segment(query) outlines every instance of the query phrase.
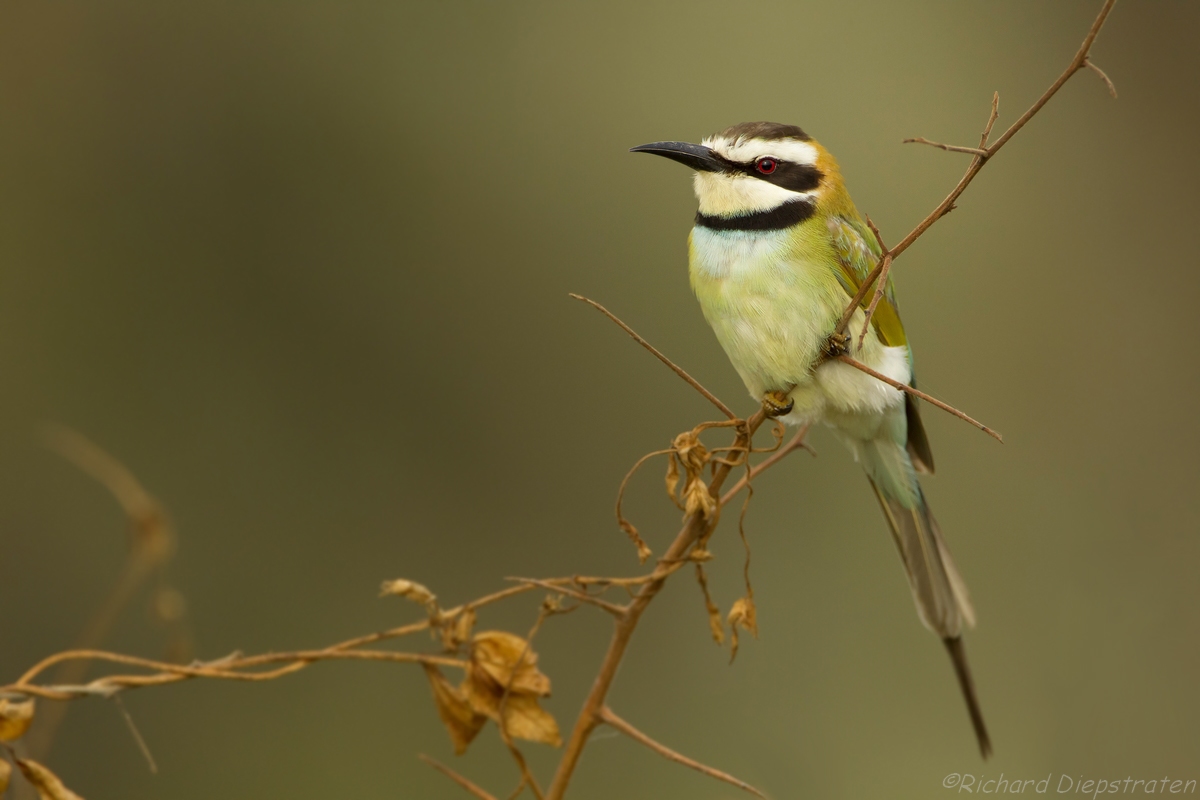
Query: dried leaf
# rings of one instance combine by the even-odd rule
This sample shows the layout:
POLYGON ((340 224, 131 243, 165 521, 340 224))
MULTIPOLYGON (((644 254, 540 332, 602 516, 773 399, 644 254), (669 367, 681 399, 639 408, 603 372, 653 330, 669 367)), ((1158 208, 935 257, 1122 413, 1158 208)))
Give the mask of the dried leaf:
POLYGON ((426 607, 431 614, 436 613, 437 609, 436 596, 424 585, 404 579, 398 579, 389 581, 383 581, 380 596, 399 596, 426 607))
POLYGON ((562 740, 556 721, 550 713, 541 708, 536 697, 527 695, 510 694, 504 705, 504 719, 505 729, 510 736, 556 747, 561 746, 562 740))
POLYGON ((689 478, 698 477, 709 460, 710 455, 707 449, 701 442, 697 432, 695 430, 679 434, 674 440, 673 445, 684 468, 689 478))
POLYGON ((709 592, 706 575, 702 565, 697 562, 696 567, 697 580, 701 589, 708 617, 711 633, 715 643, 719 645, 723 644, 724 638, 724 633, 719 609, 713 601, 709 592))
POLYGON ((731 664, 737 655, 739 643, 738 632, 739 627, 743 628, 751 633, 756 639, 758 635, 758 630, 756 614, 756 606, 752 596, 747 596, 739 599, 734 603, 727 618, 731 631, 731 664))
POLYGON ((471 670, 463 685, 463 689, 473 710, 499 723, 502 709, 504 720, 504 731, 510 736, 560 747, 562 742, 557 724, 553 717, 540 706, 536 695, 511 692, 505 697, 502 688, 498 689, 491 680, 476 670, 471 670))
POLYGON ((424 667, 430 682, 436 707, 440 718, 447 729, 457 754, 462 755, 486 722, 486 717, 476 713, 462 690, 452 685, 435 665, 425 664, 424 667))
POLYGON ((685 499, 684 506, 685 514, 690 515, 698 513, 705 518, 709 518, 716 509, 717 504, 716 500, 709 491, 708 486, 699 476, 690 480, 685 489, 685 499))
POLYGON ((35 701, 32 697, 23 701, 18 701, 7 699, 0 699, 0 741, 8 742, 20 738, 26 731, 34 718, 35 708, 35 701))
POLYGON ((559 746, 562 738, 554 718, 539 705, 538 698, 550 694, 550 679, 536 668, 537 656, 524 638, 502 631, 486 631, 475 634, 470 647, 470 664, 462 689, 473 711, 500 723, 503 716, 503 731, 509 736, 559 746))
POLYGON ((457 651, 459 647, 469 640, 476 620, 476 613, 472 608, 467 608, 451 621, 441 625, 440 629, 444 648, 449 651, 457 651))
POLYGON ((623 518, 618 518, 618 523, 621 528, 629 537, 637 549, 639 563, 644 563, 652 554, 651 550, 641 537, 635 526, 627 520, 623 518))
POLYGON ((455 634, 457 638, 464 642, 470 639, 477 617, 476 612, 472 609, 468 609, 459 615, 455 627, 455 634))
POLYGON ((6 792, 9 782, 12 768, 8 761, 0 759, 0 797, 6 792))
POLYGON ((550 679, 536 668, 537 657, 524 638, 502 631, 485 631, 476 635, 472 641, 470 659, 473 668, 483 673, 502 693, 506 688, 513 693, 546 696, 550 694, 550 679))
POLYGON ((40 800, 83 800, 80 796, 70 791, 54 773, 44 766, 36 762, 27 759, 15 758, 18 767, 24 776, 37 790, 40 800))
POLYGON ((671 452, 668 462, 668 466, 665 481, 666 489, 669 497, 676 505, 680 505, 677 496, 677 491, 680 477, 678 463, 675 455, 671 452))

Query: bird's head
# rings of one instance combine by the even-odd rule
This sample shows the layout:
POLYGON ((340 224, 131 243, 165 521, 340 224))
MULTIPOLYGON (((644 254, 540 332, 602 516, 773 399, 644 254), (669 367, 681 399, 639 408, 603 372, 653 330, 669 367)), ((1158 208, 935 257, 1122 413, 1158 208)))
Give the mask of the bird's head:
POLYGON ((656 142, 632 148, 632 152, 645 152, 663 156, 695 169, 694 187, 699 203, 699 220, 710 220, 713 226, 738 227, 737 220, 759 219, 782 209, 782 216, 805 218, 811 216, 823 195, 838 192, 841 180, 836 163, 827 151, 798 127, 768 122, 752 122, 738 124, 705 138, 701 144, 678 142, 656 142), (729 226, 721 225, 721 220, 729 221, 729 226))

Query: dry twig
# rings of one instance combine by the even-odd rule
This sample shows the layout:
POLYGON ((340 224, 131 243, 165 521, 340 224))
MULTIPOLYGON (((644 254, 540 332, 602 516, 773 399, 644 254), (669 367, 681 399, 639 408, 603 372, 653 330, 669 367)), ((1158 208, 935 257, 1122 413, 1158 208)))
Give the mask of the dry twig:
MULTIPOLYGON (((964 175, 946 198, 894 247, 888 248, 883 242, 873 224, 871 227, 879 241, 883 254, 876 266, 868 275, 847 307, 834 330, 835 337, 843 335, 852 317, 873 285, 878 284, 875 289, 876 294, 865 314, 863 330, 859 340, 860 347, 879 299, 886 290, 886 278, 892 262, 910 246, 936 222, 954 208, 957 200, 983 167, 1017 132, 1023 128, 1076 72, 1087 68, 1097 73, 1105 82, 1112 96, 1116 97, 1116 90, 1108 76, 1090 60, 1090 51, 1116 0, 1106 0, 1071 62, 1059 77, 1027 111, 1023 114, 991 145, 987 141, 998 116, 998 93, 994 95, 988 120, 977 148, 948 145, 928 140, 923 137, 911 138, 903 141, 922 143, 950 151, 970 153, 973 157, 964 175)), ((974 424, 984 430, 988 429, 939 402, 931 401, 936 405, 974 424)))
POLYGON ((426 755, 418 754, 419 759, 447 777, 459 786, 480 800, 497 800, 494 796, 445 765, 426 755))
POLYGON ((811 425, 805 424, 799 428, 791 440, 777 450, 769 457, 750 469, 748 474, 740 480, 721 497, 720 503, 723 507, 739 492, 748 486, 754 478, 780 461, 796 449, 805 449, 815 456, 815 451, 804 441, 811 425))
MULTIPOLYGON (((881 250, 882 255, 879 265, 879 274, 876 283, 876 289, 871 301, 865 312, 863 326, 858 341, 857 348, 861 350, 863 343, 870 328, 871 320, 877 308, 878 304, 885 295, 890 270, 893 260, 893 255, 884 242, 878 229, 868 215, 866 222, 873 234, 881 250)), ((857 308, 856 304, 850 308, 857 308)))
POLYGON ((599 311, 620 327, 635 340, 691 386, 722 412, 730 420, 739 419, 732 410, 704 387, 700 383, 653 346, 631 328, 600 304, 586 297, 570 292, 570 297, 588 304, 599 311))
POLYGON ((961 411, 909 385, 896 380, 873 369, 847 355, 836 356, 836 359, 856 368, 899 390, 924 400, 980 429, 998 441, 1004 442, 1001 434, 978 421, 961 411))
POLYGON ((689 758, 657 742, 614 713, 611 709, 605 707, 600 710, 600 717, 602 722, 641 744, 667 759, 691 768, 707 776, 734 786, 758 797, 767 800, 766 795, 751 785, 729 774, 689 758))
POLYGON ((598 607, 618 617, 622 616, 626 611, 625 607, 609 602, 600 597, 584 593, 552 582, 539 579, 512 577, 509 580, 543 588, 572 598, 584 603, 598 607))

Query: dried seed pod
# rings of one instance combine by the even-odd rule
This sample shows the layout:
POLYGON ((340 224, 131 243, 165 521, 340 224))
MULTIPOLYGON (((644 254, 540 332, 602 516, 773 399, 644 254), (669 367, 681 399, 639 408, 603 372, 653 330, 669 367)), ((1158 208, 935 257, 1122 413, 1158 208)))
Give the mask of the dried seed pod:
POLYGON ((34 718, 35 708, 35 701, 32 697, 22 701, 7 699, 0 699, 0 741, 8 742, 20 738, 26 731, 34 718))

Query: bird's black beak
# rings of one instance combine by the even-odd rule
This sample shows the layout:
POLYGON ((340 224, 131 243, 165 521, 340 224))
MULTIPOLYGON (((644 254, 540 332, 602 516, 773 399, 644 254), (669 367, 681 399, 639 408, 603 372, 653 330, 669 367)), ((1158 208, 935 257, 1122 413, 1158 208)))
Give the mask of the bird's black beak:
POLYGON ((683 164, 697 171, 720 172, 725 170, 727 166, 723 159, 711 149, 702 145, 693 144, 682 142, 655 142, 631 148, 630 152, 645 152, 663 156, 683 164))

